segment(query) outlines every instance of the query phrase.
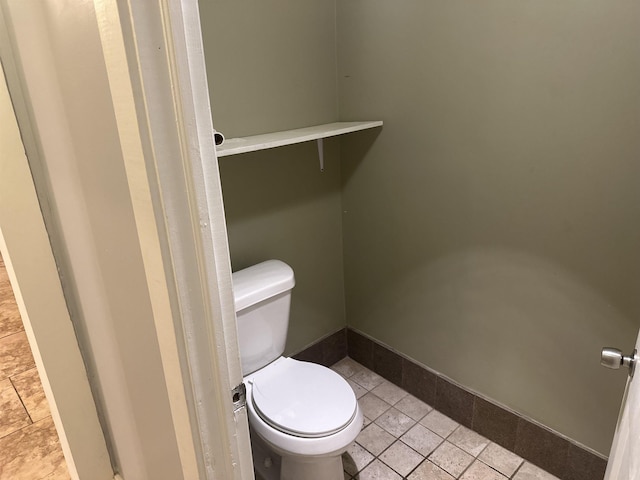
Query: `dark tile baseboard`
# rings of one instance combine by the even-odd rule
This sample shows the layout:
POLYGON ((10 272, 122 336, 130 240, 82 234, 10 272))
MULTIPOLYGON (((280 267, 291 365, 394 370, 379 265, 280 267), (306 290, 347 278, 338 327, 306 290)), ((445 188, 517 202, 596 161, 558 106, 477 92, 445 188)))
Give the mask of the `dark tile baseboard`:
POLYGON ((473 430, 563 480, 603 480, 606 467, 606 459, 588 450, 547 428, 474 393, 443 376, 401 355, 367 336, 349 328, 345 328, 327 336, 296 354, 294 358, 330 366, 347 355, 463 425, 473 430))
POLYGON ((329 367, 348 355, 347 344, 347 329, 345 328, 324 337, 293 356, 294 359, 320 364, 329 367))

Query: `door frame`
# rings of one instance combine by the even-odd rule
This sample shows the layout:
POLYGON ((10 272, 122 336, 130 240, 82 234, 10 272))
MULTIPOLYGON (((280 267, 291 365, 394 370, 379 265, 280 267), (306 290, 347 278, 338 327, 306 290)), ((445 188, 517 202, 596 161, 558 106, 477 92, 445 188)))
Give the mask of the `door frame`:
MULTIPOLYGON (((229 251, 204 62, 197 0, 142 2, 134 0, 94 0, 94 4, 120 142, 149 293, 165 379, 184 479, 254 479, 246 408, 232 401, 232 389, 242 382, 236 330, 229 251)), ((44 354, 55 346, 53 339, 34 328, 31 340, 36 358, 42 356, 43 383, 51 384, 50 392, 59 431, 64 432, 79 419, 70 399, 53 387, 59 377, 50 374, 54 360, 44 354)), ((25 113, 27 101, 18 69, 13 68, 11 41, 0 48, 14 107, 25 113)), ((16 274, 19 289, 43 275, 36 267, 23 269, 16 255, 21 250, 5 237, 7 255, 16 274)), ((84 446, 69 440, 64 452, 70 463, 78 466, 101 449, 91 447, 83 436, 84 446)), ((68 313, 64 304, 70 340, 78 354, 71 364, 89 384, 68 313)), ((48 252, 52 251, 39 208, 46 209, 48 200, 39 190, 37 199, 31 184, 48 252)), ((20 129, 25 144, 36 140, 27 115, 19 115, 20 129)), ((30 156, 24 166, 35 179, 41 165, 30 156)), ((0 40, 7 40, 7 27, 0 7, 0 40)), ((74 478, 97 478, 97 471, 79 470, 74 478)), ((59 286, 58 274, 52 252, 49 262, 59 286)), ((32 300, 22 293, 24 310, 29 311, 32 300)), ((104 447, 98 456, 109 463, 104 447)), ((89 392, 90 410, 95 412, 95 404, 89 392)), ((50 321, 49 329, 59 324, 50 321)))
POLYGON ((147 246, 145 265, 150 280, 160 273, 163 261, 170 259, 173 265, 165 273, 174 290, 155 294, 180 307, 179 337, 166 339, 171 346, 161 344, 162 355, 168 357, 168 365, 183 361, 182 377, 172 387, 177 396, 184 387, 187 392, 182 409, 197 424, 187 426, 187 416, 182 417, 183 440, 192 435, 196 463, 205 468, 206 478, 249 480, 254 478, 246 407, 233 403, 233 390, 242 383, 227 233, 207 81, 198 5, 196 0, 141 2, 133 0, 108 1, 94 0, 105 58, 131 191, 145 189, 145 198, 132 196, 141 242, 147 246), (157 250, 152 253, 148 247, 152 243, 157 250), (136 134, 132 133, 132 125, 138 125, 136 134))

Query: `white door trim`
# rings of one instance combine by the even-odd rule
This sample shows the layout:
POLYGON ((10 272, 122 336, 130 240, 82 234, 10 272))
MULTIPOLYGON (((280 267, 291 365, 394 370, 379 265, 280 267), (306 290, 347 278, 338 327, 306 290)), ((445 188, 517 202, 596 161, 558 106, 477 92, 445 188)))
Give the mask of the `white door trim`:
POLYGON ((203 479, 254 479, 246 408, 234 409, 231 390, 242 382, 231 280, 231 272, 221 188, 215 149, 197 2, 193 0, 148 2, 95 0, 95 6, 121 141, 149 285, 162 274, 163 265, 167 283, 149 293, 163 305, 172 305, 175 322, 170 330, 170 318, 159 319, 158 330, 166 334, 160 344, 165 370, 171 369, 182 381, 167 382, 179 444, 191 440, 181 451, 185 478, 192 478, 197 469, 203 479))
POLYGON ((70 475, 74 480, 90 478, 100 480, 113 479, 113 471, 83 362, 65 300, 24 148, 3 72, 0 65, 0 188, 0 246, 29 342, 58 433, 70 475))
MULTIPOLYGON (((640 460, 638 460, 640 443, 640 385, 638 375, 638 365, 636 365, 635 375, 628 377, 622 401, 613 441, 604 478, 606 480, 637 480, 640 476, 640 460)), ((635 356, 636 362, 640 362, 640 357, 636 351, 640 351, 640 331, 635 343, 635 356)))
MULTIPOLYGON (((169 398, 171 420, 176 433, 180 468, 185 479, 252 479, 253 475, 246 408, 234 409, 230 392, 242 379, 237 343, 229 256, 217 160, 215 153, 197 5, 195 0, 145 2, 134 0, 96 0, 94 4, 127 178, 152 309, 163 371, 169 398)), ((24 114, 28 107, 20 101, 24 80, 11 64, 12 93, 18 97, 17 108, 24 114)), ((69 441, 70 456, 78 464, 89 454, 69 441)), ((125 428, 119 435, 120 442, 136 444, 135 432, 125 428)), ((21 125, 22 134, 29 143, 33 142, 30 125, 21 125)), ((99 469, 89 473, 80 473, 80 478, 101 479, 99 469)), ((15 46, 8 42, 0 46, 0 51, 10 56, 15 46)), ((126 397, 114 390, 101 392, 102 396, 126 397)), ((74 8, 72 0, 60 6, 67 12, 74 8)), ((96 32, 88 31, 77 35, 77 42, 96 32)), ((66 419, 54 390, 63 426, 66 419)), ((158 459, 140 458, 141 465, 158 459)), ((94 28, 89 20, 82 27, 94 28)), ((76 0, 85 7, 87 0, 76 0)), ((44 369, 49 361, 43 356, 44 369)), ((133 455, 145 455, 140 449, 133 455)))

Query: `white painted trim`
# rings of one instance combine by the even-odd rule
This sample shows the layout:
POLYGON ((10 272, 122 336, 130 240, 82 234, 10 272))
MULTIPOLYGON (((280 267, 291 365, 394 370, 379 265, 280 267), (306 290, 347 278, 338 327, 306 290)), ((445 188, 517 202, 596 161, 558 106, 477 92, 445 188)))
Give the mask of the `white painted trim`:
POLYGON ((152 193, 148 180, 150 176, 145 164, 145 154, 136 114, 135 101, 129 73, 117 6, 114 2, 95 2, 96 13, 100 32, 116 119, 143 260, 144 266, 165 378, 184 479, 199 478, 199 473, 195 442, 197 438, 191 424, 189 406, 181 369, 184 354, 181 350, 183 339, 179 328, 174 323, 171 294, 163 260, 163 252, 159 231, 165 225, 156 223, 152 193))
POLYGON ((3 73, 0 67, 0 208, 0 251, 3 256, 33 354, 50 407, 70 474, 73 479, 111 479, 113 472, 81 355, 63 294, 57 269, 40 209, 29 166, 3 73))
POLYGON ((214 144, 197 3, 193 0, 154 3, 125 0, 118 2, 119 22, 115 17, 113 1, 110 6, 96 0, 103 47, 123 145, 129 144, 127 174, 131 185, 143 182, 145 175, 149 188, 142 198, 137 198, 136 217, 142 247, 149 246, 145 239, 156 227, 160 242, 149 255, 148 278, 152 279, 162 257, 166 276, 173 279, 166 292, 155 292, 162 297, 168 295, 176 318, 175 331, 176 337, 161 345, 170 363, 180 361, 184 387, 184 397, 175 389, 178 412, 174 411, 174 421, 185 422, 184 412, 189 411, 192 424, 188 427, 185 423, 175 428, 186 437, 190 433, 193 444, 183 459, 191 462, 193 454, 202 479, 252 479, 253 475, 246 409, 232 410, 231 391, 242 379, 237 342, 229 256, 220 182, 214 144), (128 61, 128 86, 123 64, 128 61), (140 145, 130 145, 134 137, 141 140, 140 145), (151 207, 155 216, 156 225, 151 220, 151 207), (135 128, 137 135, 126 136, 135 128))
MULTIPOLYGON (((604 480, 636 480, 640 474, 640 463, 638 457, 640 446, 640 410, 640 380, 637 368, 633 377, 628 377, 617 422, 616 429, 610 452, 604 480)), ((640 351, 640 331, 635 342, 635 350, 640 351)), ((635 353, 636 361, 640 361, 640 357, 635 353)))

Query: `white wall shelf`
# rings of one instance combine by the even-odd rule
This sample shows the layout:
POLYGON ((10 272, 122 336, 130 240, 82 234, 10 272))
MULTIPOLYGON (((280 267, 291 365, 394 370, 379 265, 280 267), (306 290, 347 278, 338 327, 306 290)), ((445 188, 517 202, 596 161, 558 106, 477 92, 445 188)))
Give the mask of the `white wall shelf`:
POLYGON ((383 121, 368 121, 366 122, 338 122, 291 130, 270 133, 246 137, 234 138, 226 140, 224 144, 217 147, 217 156, 221 157, 234 155, 316 140, 318 141, 318 149, 320 158, 321 170, 323 170, 323 139, 329 137, 341 135, 382 126, 383 121))

